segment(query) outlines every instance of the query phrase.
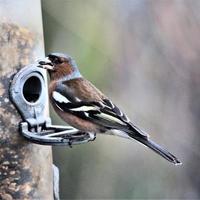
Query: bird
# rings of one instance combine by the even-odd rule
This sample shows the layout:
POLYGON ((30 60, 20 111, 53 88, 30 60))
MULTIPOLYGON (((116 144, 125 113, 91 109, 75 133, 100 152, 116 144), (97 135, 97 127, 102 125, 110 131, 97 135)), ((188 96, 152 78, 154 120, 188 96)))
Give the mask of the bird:
POLYGON ((51 53, 44 59, 39 61, 39 66, 47 70, 50 76, 49 91, 49 96, 51 104, 56 112, 66 123, 79 130, 85 132, 105 134, 109 132, 113 132, 113 134, 118 134, 115 132, 120 132, 120 136, 131 139, 134 139, 140 143, 148 147, 159 155, 175 165, 179 165, 182 164, 179 159, 167 150, 150 139, 149 135, 134 124, 113 102, 90 82, 82 76, 77 65, 75 60, 70 55, 62 53, 51 53))

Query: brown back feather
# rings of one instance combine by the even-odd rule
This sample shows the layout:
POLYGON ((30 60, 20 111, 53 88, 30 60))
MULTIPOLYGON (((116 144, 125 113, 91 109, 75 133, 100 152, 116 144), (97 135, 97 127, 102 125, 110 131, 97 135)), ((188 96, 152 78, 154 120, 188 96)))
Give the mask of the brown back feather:
POLYGON ((80 100, 87 101, 100 101, 102 102, 106 97, 107 96, 103 95, 101 91, 95 87, 92 83, 87 80, 83 78, 79 78, 71 80, 64 82, 64 84, 65 84, 71 89, 75 96, 79 98, 80 100))

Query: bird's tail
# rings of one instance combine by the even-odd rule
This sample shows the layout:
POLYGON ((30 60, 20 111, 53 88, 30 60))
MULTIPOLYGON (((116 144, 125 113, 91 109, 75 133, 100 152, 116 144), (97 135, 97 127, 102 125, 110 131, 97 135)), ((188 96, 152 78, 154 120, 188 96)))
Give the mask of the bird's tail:
POLYGON ((160 146, 154 142, 148 139, 141 138, 137 139, 139 138, 135 139, 137 140, 148 147, 155 152, 170 162, 171 162, 176 165, 178 165, 182 164, 176 157, 165 149, 160 146))
MULTIPOLYGON (((176 165, 178 165, 182 164, 176 157, 165 149, 154 142, 153 141, 149 139, 148 135, 138 128, 134 126, 134 132, 133 130, 130 132, 128 132, 128 135, 132 138, 136 139, 139 142, 143 144, 148 147, 155 152, 170 162, 176 165)), ((128 130, 130 131, 130 129, 128 130)))

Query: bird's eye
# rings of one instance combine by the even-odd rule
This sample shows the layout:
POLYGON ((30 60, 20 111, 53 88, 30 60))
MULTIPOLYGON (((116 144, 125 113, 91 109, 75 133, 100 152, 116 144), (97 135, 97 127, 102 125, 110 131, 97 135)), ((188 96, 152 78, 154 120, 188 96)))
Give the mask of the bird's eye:
POLYGON ((63 62, 59 59, 57 57, 54 61, 55 64, 61 64, 63 62))

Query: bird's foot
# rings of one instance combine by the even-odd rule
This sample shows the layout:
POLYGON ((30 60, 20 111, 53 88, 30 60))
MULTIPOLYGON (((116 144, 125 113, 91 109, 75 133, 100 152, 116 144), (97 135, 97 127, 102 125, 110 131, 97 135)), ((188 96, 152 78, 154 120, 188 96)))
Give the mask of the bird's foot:
POLYGON ((90 141, 94 141, 96 138, 96 133, 92 133, 90 132, 88 133, 90 137, 90 141))

